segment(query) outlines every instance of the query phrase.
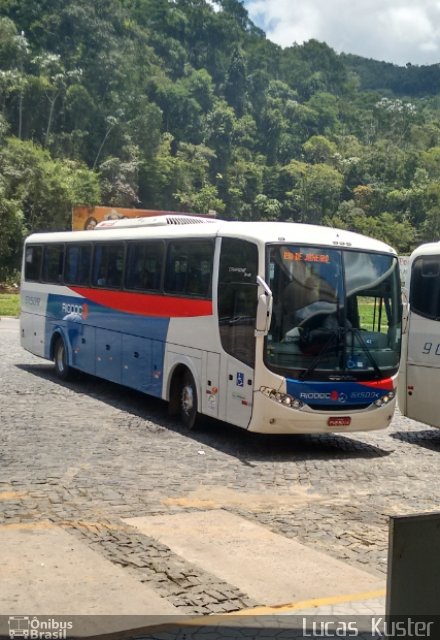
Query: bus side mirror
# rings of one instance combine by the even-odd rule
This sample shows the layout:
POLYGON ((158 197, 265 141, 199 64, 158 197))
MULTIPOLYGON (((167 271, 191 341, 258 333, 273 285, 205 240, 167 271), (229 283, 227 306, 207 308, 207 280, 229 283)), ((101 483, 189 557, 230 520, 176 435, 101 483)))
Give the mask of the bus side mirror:
POLYGON ((259 276, 257 276, 257 283, 264 289, 264 293, 259 294, 258 298, 256 318, 255 336, 267 336, 271 322, 273 301, 273 297, 272 292, 265 281, 259 276))

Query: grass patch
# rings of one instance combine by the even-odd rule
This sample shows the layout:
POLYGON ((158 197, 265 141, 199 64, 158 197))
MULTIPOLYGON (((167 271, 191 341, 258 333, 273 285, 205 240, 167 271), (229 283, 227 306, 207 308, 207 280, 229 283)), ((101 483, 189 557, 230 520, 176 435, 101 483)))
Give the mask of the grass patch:
POLYGON ((10 316, 17 317, 20 313, 20 295, 17 293, 0 293, 0 316, 10 316))
MULTIPOLYGON (((360 326, 363 329, 369 331, 379 331, 378 321, 379 319, 379 309, 377 305, 375 308, 374 300, 359 298, 358 307, 360 326)), ((381 323, 380 331, 385 334, 388 327, 385 307, 382 308, 381 323)))

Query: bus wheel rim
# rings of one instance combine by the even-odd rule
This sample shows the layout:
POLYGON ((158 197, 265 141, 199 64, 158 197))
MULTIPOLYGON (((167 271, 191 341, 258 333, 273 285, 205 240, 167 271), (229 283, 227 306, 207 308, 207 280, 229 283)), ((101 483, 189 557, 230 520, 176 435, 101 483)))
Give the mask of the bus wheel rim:
POLYGON ((57 350, 56 358, 57 362, 57 366, 60 371, 64 371, 64 348, 62 344, 59 344, 57 350))
POLYGON ((194 395, 192 387, 189 385, 185 385, 182 390, 182 408, 185 414, 190 415, 193 409, 194 405, 194 395))

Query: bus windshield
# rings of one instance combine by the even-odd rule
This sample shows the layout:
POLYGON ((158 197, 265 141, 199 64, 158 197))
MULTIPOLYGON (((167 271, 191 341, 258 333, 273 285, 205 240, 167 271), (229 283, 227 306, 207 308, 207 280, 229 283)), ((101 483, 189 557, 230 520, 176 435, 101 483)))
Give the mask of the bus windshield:
POLYGON ((273 311, 271 327, 266 340, 265 362, 269 368, 286 376, 319 380, 356 379, 362 380, 387 378, 398 371, 400 354, 401 320, 400 282, 397 258, 392 255, 350 250, 282 244, 284 245, 269 245, 267 251, 268 281, 273 294, 273 311))

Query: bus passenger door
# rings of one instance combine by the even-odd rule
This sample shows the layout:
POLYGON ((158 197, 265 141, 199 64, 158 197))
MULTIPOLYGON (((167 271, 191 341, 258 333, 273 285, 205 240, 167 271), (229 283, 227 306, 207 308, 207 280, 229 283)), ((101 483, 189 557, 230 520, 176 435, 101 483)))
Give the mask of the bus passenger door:
POLYGON ((258 290, 256 279, 258 264, 258 250, 256 245, 250 242, 234 238, 222 238, 218 288, 218 311, 220 338, 224 353, 222 357, 222 386, 226 391, 226 398, 222 398, 222 414, 228 422, 246 428, 248 427, 252 413, 253 384, 256 342, 255 329, 258 290))

